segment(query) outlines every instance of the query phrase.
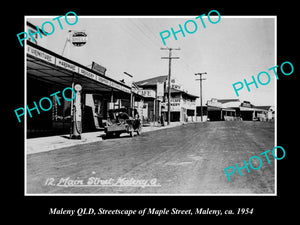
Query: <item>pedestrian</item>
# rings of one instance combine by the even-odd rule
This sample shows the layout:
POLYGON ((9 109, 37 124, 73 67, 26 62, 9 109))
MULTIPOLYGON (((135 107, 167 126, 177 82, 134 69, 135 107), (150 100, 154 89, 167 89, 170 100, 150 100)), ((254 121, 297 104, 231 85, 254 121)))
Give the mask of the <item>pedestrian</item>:
POLYGON ((164 113, 162 111, 161 116, 161 126, 164 126, 164 113))

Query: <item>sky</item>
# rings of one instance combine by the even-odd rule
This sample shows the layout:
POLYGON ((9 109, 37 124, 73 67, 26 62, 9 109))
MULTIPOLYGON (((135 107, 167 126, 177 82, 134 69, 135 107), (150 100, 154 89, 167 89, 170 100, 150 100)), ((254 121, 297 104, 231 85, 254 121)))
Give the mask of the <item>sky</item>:
MULTIPOLYGON (((212 98, 226 99, 238 98, 242 101, 249 101, 255 105, 275 105, 275 86, 276 80, 274 74, 270 72, 271 83, 263 86, 258 83, 258 88, 250 84, 251 93, 245 88, 239 92, 239 98, 235 93, 232 84, 246 79, 250 83, 252 74, 256 79, 258 72, 265 71, 276 65, 276 33, 274 17, 246 17, 222 16, 219 23, 213 24, 208 21, 206 16, 202 18, 207 28, 202 27, 201 21, 194 16, 152 17, 154 16, 114 17, 103 16, 91 17, 79 15, 77 23, 71 26, 64 21, 64 17, 61 18, 63 30, 60 29, 58 24, 54 21, 55 31, 50 35, 42 38, 41 45, 54 52, 62 54, 69 30, 84 31, 88 34, 88 43, 81 47, 74 47, 68 42, 62 55, 86 66, 90 65, 93 61, 107 68, 106 75, 118 80, 122 80, 125 72, 133 75, 133 80, 137 81, 168 74, 168 60, 160 58, 168 56, 168 51, 161 50, 161 47, 181 48, 180 50, 172 51, 172 55, 181 58, 172 60, 172 67, 171 76, 177 80, 189 93, 199 96, 200 89, 194 73, 206 72, 205 79, 202 84, 203 88, 203 102, 205 103, 212 98), (178 41, 172 35, 166 40, 166 45, 161 41, 160 32, 167 30, 171 31, 171 26, 175 31, 179 29, 179 23, 183 28, 186 20, 195 20, 198 30, 190 34, 185 31, 185 38, 181 33, 177 34, 178 41)), ((44 17, 28 16, 27 20, 40 28, 45 21, 50 21, 58 15, 44 17)), ((51 33, 51 27, 46 25, 45 30, 51 33)), ((193 30, 193 26, 190 22, 188 29, 193 30)), ((266 78, 262 76, 262 82, 266 82, 266 78)), ((214 22, 218 17, 211 17, 214 22)))

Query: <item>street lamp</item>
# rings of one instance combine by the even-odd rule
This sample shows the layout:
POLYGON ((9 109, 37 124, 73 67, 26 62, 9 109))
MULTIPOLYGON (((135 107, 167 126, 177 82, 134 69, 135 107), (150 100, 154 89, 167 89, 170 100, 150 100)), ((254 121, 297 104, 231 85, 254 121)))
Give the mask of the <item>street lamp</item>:
POLYGON ((202 99, 202 80, 207 80, 204 78, 202 78, 203 73, 204 74, 208 74, 206 72, 202 73, 195 73, 196 77, 198 74, 200 77, 201 78, 195 80, 200 80, 199 84, 200 82, 200 105, 201 109, 200 107, 201 118, 201 122, 203 122, 203 114, 202 99))

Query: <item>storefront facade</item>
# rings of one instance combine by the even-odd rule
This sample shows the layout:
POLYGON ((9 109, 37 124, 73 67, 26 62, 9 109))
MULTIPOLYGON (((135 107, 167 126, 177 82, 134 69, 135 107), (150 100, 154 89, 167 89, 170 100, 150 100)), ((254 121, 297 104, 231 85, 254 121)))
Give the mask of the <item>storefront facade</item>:
POLYGON ((144 97, 143 98, 144 100, 142 108, 143 108, 141 115, 141 118, 143 122, 143 124, 151 123, 157 121, 158 121, 160 113, 160 101, 156 99, 156 90, 150 89, 139 89, 138 91, 137 89, 137 94, 144 97))
MULTIPOLYGON (((35 44, 27 40, 26 47, 26 89, 27 101, 29 108, 32 102, 68 87, 74 87, 75 84, 80 84, 82 87, 81 95, 82 111, 82 132, 99 129, 104 126, 107 115, 109 109, 134 106, 131 87, 121 82, 117 81, 98 72, 59 55, 49 50, 35 44)), ((53 106, 51 110, 43 112, 39 115, 27 119, 27 136, 31 137, 49 135, 61 133, 69 133, 71 124, 71 102, 65 101, 59 92, 58 97, 62 105, 58 104, 55 96, 52 97, 53 106)))
POLYGON ((210 121, 233 120, 240 120, 251 121, 255 120, 264 121, 271 120, 273 111, 267 110, 274 107, 268 106, 255 106, 248 101, 244 101, 242 102, 238 99, 219 99, 213 98, 207 101, 207 105, 208 117, 210 121))
MULTIPOLYGON (((136 82, 136 84, 143 90, 139 90, 141 95, 142 93, 145 99, 145 103, 144 108, 147 104, 150 121, 155 122, 161 122, 161 118, 162 119, 167 122, 168 118, 168 95, 167 76, 160 76, 136 82)), ((196 103, 195 103, 197 96, 190 94, 183 90, 181 86, 177 84, 174 78, 171 83, 170 113, 170 121, 173 122, 179 121, 182 122, 195 121, 196 115, 196 103)))
MULTIPOLYGON (((170 101, 171 109, 171 115, 170 121, 175 122, 175 121, 186 122, 191 122, 196 120, 196 105, 195 101, 197 97, 193 95, 187 94, 186 92, 180 91, 177 90, 172 88, 171 91, 171 97, 170 101)), ((162 112, 166 114, 166 120, 167 118, 168 104, 167 95, 167 91, 165 94, 165 101, 162 105, 162 112)))

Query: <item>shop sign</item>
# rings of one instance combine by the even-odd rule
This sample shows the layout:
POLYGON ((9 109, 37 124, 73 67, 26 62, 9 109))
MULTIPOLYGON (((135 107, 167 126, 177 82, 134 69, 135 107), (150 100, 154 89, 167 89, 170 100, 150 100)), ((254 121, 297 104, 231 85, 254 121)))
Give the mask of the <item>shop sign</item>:
POLYGON ((99 81, 99 82, 109 86, 111 86, 110 82, 108 82, 110 81, 100 76, 97 76, 97 81, 99 81))
POLYGON ((242 102, 241 105, 241 107, 252 108, 251 104, 248 102, 242 102))
POLYGON ((164 82, 158 82, 157 85, 157 97, 163 97, 164 95, 164 82))
POLYGON ((196 104, 195 101, 185 100, 183 100, 182 105, 184 108, 190 109, 194 110, 196 108, 196 104))
POLYGON ((126 88, 121 85, 111 81, 109 81, 111 87, 121 90, 126 92, 131 93, 131 90, 128 88, 126 88))
POLYGON ((82 32, 74 32, 71 37, 71 42, 74 46, 79 47, 85 45, 87 41, 87 35, 86 33, 81 31, 82 32))
POLYGON ((88 77, 94 80, 98 80, 96 78, 96 75, 95 74, 88 71, 82 68, 79 68, 79 74, 83 75, 84 76, 88 77))
MULTIPOLYGON (((172 112, 176 112, 180 111, 181 107, 181 102, 179 101, 172 101, 172 100, 171 98, 170 111, 172 112)), ((168 112, 168 102, 163 102, 161 103, 162 109, 162 111, 166 112, 167 110, 168 112)))
MULTIPOLYGON (((172 79, 171 82, 170 87, 171 85, 171 88, 182 91, 182 85, 178 84, 175 79, 172 79)), ((167 81, 166 86, 168 89, 168 83, 167 81)))
POLYGON ((181 106, 180 102, 178 102, 172 103, 171 101, 171 112, 176 111, 180 111, 181 106))
POLYGON ((35 57, 50 63, 55 64, 55 57, 42 51, 32 47, 28 45, 27 48, 27 54, 28 54, 35 57))
POLYGON ((111 81, 107 79, 97 75, 82 68, 80 68, 79 71, 80 74, 90 78, 108 86, 128 93, 131 93, 131 91, 129 87, 128 88, 121 85, 115 82, 111 81))
POLYGON ((172 98, 170 99, 171 105, 170 103, 171 107, 170 110, 173 111, 180 111, 181 105, 181 98, 172 98))
POLYGON ((172 98, 170 99, 171 103, 173 102, 176 103, 180 102, 179 103, 181 102, 181 98, 172 98))
POLYGON ((125 91, 123 92, 131 93, 131 89, 129 88, 127 88, 123 86, 119 85, 120 86, 120 90, 125 91))
POLYGON ((94 62, 92 62, 92 66, 91 69, 95 71, 100 73, 101 75, 105 75, 106 69, 106 68, 94 62))
POLYGON ((100 76, 96 76, 97 81, 99 81, 99 82, 111 87, 115 88, 128 93, 131 93, 131 90, 128 86, 128 88, 121 85, 115 82, 109 80, 100 76))
POLYGON ((176 84, 171 84, 171 88, 178 90, 181 90, 182 88, 180 85, 176 84))
POLYGON ((117 83, 104 78, 86 70, 66 61, 55 57, 42 51, 37 49, 30 46, 27 46, 27 54, 31 55, 45 61, 53 64, 67 70, 78 73, 84 76, 99 82, 106 85, 117 89, 123 91, 127 93, 131 93, 131 89, 129 87, 125 87, 117 83))
POLYGON ((156 96, 155 91, 153 90, 138 90, 138 94, 144 96, 142 97, 155 98, 156 96))
POLYGON ((135 87, 132 87, 132 93, 138 94, 138 91, 139 89, 135 87))
POLYGON ((56 60, 56 65, 62 68, 69 70, 73 72, 78 72, 78 66, 75 65, 71 63, 65 61, 58 58, 56 60))
POLYGON ((222 108, 222 103, 218 102, 218 100, 216 99, 212 99, 207 101, 207 106, 218 107, 218 108, 222 108))

